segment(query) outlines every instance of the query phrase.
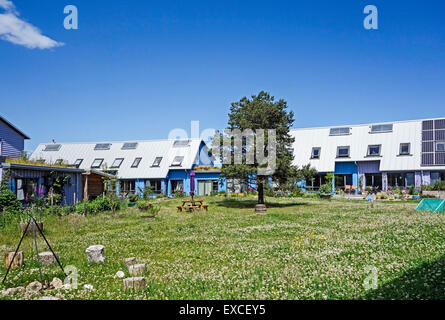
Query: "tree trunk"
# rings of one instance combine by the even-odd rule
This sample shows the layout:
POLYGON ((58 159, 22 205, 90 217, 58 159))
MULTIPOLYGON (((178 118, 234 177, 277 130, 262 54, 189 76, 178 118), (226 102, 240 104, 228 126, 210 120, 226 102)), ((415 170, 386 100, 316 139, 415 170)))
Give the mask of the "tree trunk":
POLYGON ((264 182, 262 178, 260 176, 258 179, 257 185, 258 183, 258 204, 264 204, 264 182))
POLYGON ((5 265, 6 269, 8 268, 10 264, 11 264, 11 269, 13 269, 18 268, 23 266, 23 252, 21 251, 19 251, 15 257, 13 262, 11 263, 12 260, 14 256, 14 251, 10 252, 6 252, 5 255, 5 265))

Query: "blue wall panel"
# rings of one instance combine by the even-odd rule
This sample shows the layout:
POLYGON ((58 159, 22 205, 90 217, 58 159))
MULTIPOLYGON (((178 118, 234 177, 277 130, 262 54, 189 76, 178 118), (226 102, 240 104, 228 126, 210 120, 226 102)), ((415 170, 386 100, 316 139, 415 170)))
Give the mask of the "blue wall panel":
MULTIPOLYGON (((334 174, 352 174, 352 184, 357 187, 355 190, 356 193, 358 193, 358 167, 356 163, 354 162, 336 162, 335 165, 335 170, 334 174)), ((336 183, 334 183, 333 188, 335 184, 336 183)))
POLYGON ((297 182, 297 186, 303 191, 305 192, 306 190, 306 180, 304 179, 302 179, 297 182))
POLYGON ((167 194, 168 196, 172 196, 171 191, 171 180, 182 180, 183 182, 183 191, 188 194, 190 190, 189 191, 190 187, 189 183, 187 186, 186 180, 190 181, 189 180, 189 174, 184 170, 170 170, 167 177, 168 181, 167 188, 167 194))
MULTIPOLYGON (((72 205, 76 203, 80 199, 82 190, 81 183, 81 173, 66 173, 70 178, 68 183, 64 186, 64 190, 65 196, 61 203, 64 205, 72 205)), ((49 175, 50 171, 35 170, 19 169, 14 169, 10 171, 10 175, 12 179, 10 184, 8 187, 15 193, 17 192, 16 187, 16 183, 17 179, 38 179, 38 188, 44 184, 44 177, 49 175)), ((44 192, 46 193, 49 191, 44 189, 44 192)))
POLYGON ((24 137, 19 134, 9 126, 0 119, 0 136, 1 146, 0 155, 10 157, 19 157, 24 149, 24 137))
POLYGON ((143 196, 143 192, 145 187, 145 180, 139 179, 138 178, 135 182, 135 191, 138 196, 141 197, 143 196))
POLYGON ((220 173, 218 172, 208 172, 202 171, 204 172, 195 172, 195 194, 199 193, 198 192, 198 180, 218 180, 218 191, 221 192, 221 191, 225 192, 226 190, 226 186, 225 179, 220 177, 220 173))

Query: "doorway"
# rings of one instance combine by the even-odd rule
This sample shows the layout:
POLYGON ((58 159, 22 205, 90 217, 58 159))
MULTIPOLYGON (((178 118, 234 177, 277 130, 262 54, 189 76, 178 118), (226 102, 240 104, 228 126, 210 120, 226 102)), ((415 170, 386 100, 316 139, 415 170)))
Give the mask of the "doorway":
POLYGON ((218 192, 218 180, 198 180, 198 195, 211 195, 212 192, 218 192))
POLYGON ((382 190, 382 174, 374 173, 376 174, 365 174, 366 187, 371 187, 373 190, 378 191, 382 190))

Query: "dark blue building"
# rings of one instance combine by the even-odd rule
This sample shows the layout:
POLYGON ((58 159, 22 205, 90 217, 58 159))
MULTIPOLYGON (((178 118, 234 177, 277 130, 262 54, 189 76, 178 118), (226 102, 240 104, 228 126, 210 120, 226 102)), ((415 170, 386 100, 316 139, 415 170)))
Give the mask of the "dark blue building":
POLYGON ((24 140, 30 139, 29 137, 1 116, 0 117, 0 156, 7 157, 16 158, 20 156, 24 149, 24 140))
POLYGON ((7 179, 8 188, 15 193, 18 199, 24 203, 38 192, 40 197, 47 195, 49 187, 57 177, 65 178, 66 182, 60 192, 63 197, 60 202, 64 205, 70 205, 74 204, 82 199, 83 182, 82 175, 95 175, 96 173, 88 172, 75 168, 34 163, 19 159, 24 151, 24 140, 30 139, 29 137, 1 116, 0 117, 0 183, 3 179, 7 179))

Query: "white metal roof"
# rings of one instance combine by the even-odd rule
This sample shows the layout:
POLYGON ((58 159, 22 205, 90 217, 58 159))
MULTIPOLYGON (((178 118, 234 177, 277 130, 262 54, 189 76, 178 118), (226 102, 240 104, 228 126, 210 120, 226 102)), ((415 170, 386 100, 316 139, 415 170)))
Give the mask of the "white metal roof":
POLYGON ((372 124, 373 125, 386 123, 381 123, 358 125, 351 125, 327 127, 296 129, 291 130, 291 135, 296 139, 293 145, 294 153, 294 159, 293 164, 301 167, 309 163, 320 172, 333 172, 335 169, 335 162, 366 161, 371 161, 380 160, 380 171, 431 170, 445 170, 445 166, 437 166, 429 167, 421 166, 422 120, 411 120, 406 121, 389 122, 385 124, 393 124, 393 128, 392 132, 377 133, 370 133, 372 124), (381 145, 381 157, 367 157, 368 145, 381 145), (339 127, 350 127, 350 135, 330 136, 330 129, 339 127), (350 158, 337 158, 337 146, 350 146, 350 158), (399 156, 400 143, 410 143, 411 151, 409 156, 399 156), (311 159, 312 147, 321 147, 320 159, 311 159))
POLYGON ((119 179, 160 179, 165 178, 170 170, 183 169, 191 169, 197 158, 201 143, 203 143, 201 139, 188 139, 190 143, 186 146, 176 147, 174 145, 175 140, 158 140, 136 141, 110 142, 72 143, 56 143, 61 145, 59 151, 44 151, 45 147, 50 143, 40 144, 32 154, 30 159, 35 160, 43 159, 48 163, 55 163, 58 159, 63 159, 64 163, 70 164, 74 164, 77 159, 84 159, 78 168, 89 170, 95 159, 104 159, 103 164, 106 164, 108 169, 117 170, 119 179), (171 167, 172 162, 176 156, 183 156, 184 158, 180 167, 171 167), (130 142, 138 143, 136 149, 122 150, 123 144, 130 142), (110 168, 116 158, 122 158, 124 159, 120 167, 117 169, 110 168), (96 144, 109 144, 111 145, 109 150, 95 150, 96 144), (163 157, 159 167, 152 167, 156 157, 163 157), (139 157, 142 159, 137 168, 132 168, 133 161, 139 157))

